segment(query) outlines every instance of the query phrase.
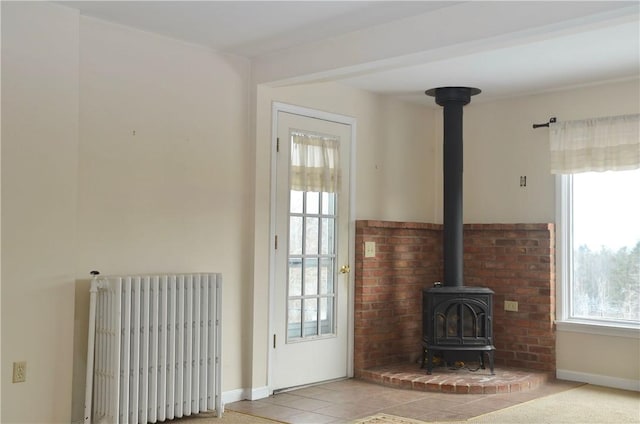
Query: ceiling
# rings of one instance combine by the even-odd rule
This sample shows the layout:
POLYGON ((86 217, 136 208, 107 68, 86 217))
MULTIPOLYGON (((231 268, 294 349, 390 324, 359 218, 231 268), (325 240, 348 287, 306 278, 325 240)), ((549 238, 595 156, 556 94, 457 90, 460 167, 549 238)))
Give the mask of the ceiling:
POLYGON ((432 106, 434 101, 423 94, 427 88, 452 85, 480 87, 483 92, 474 102, 498 99, 640 77, 640 2, 582 1, 485 2, 419 1, 73 1, 60 3, 80 10, 81 14, 208 47, 222 53, 244 56, 252 61, 256 82, 278 85, 331 81, 432 106))

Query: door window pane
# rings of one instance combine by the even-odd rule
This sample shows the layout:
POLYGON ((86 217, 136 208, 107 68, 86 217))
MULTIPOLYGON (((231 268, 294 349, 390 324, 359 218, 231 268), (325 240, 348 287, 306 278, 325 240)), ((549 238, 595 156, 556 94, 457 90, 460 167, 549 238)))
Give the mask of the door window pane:
POLYGON ((323 258, 320 260, 319 293, 322 294, 333 294, 334 290, 333 280, 334 280, 334 258, 323 258))
POLYGON ((319 218, 311 218, 307 217, 305 220, 305 255, 313 255, 318 253, 319 226, 319 218))
POLYGON ((335 197, 336 197, 335 193, 331 193, 323 192, 321 197, 322 211, 321 213, 324 215, 335 215, 335 197))
POLYGON ((303 198, 304 192, 300 191, 292 190, 290 192, 290 213, 303 214, 303 198))
POLYGON ((289 274, 288 297, 297 297, 302 295, 302 259, 298 258, 289 258, 289 274))
POLYGON ((320 244, 320 253, 323 255, 333 254, 334 250, 334 218, 321 218, 320 244))
POLYGON ((304 299, 304 336, 314 336, 318 335, 317 321, 318 311, 318 298, 314 298, 310 299, 304 299))
POLYGON ((319 209, 320 193, 316 192, 306 192, 306 214, 319 214, 319 209))
POLYGON ((289 300, 288 305, 288 331, 287 333, 289 338, 301 337, 302 333, 301 335, 302 301, 299 299, 295 299, 293 300, 289 300))
POLYGON ((314 295, 318 295, 318 259, 314 258, 309 259, 304 259, 304 296, 314 295))
POLYGON ((290 254, 295 255, 302 255, 303 237, 303 218, 296 216, 290 216, 289 239, 289 250, 290 254))
POLYGON ((326 297, 324 298, 320 298, 320 313, 321 327, 320 325, 321 334, 333 334, 334 304, 334 297, 326 297))

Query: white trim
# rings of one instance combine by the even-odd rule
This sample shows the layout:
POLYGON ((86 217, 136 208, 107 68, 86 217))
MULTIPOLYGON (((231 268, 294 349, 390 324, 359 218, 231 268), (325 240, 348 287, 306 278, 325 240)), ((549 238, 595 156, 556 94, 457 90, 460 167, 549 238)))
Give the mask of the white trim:
MULTIPOLYGON (((270 204, 270 241, 274 240, 276 233, 276 167, 277 157, 275 153, 278 133, 278 113, 283 112, 351 126, 350 164, 350 173, 349 185, 350 189, 349 236, 349 260, 351 264, 355 264, 355 189, 355 176, 356 118, 333 113, 274 101, 272 105, 271 165, 270 204)), ((272 377, 273 365, 271 337, 275 332, 273 326, 275 279, 275 252, 271 243, 269 258, 270 269, 269 274, 269 307, 267 344, 268 348, 267 355, 267 393, 272 393, 272 377)), ((354 311, 355 301, 355 273, 351 272, 349 276, 347 347, 347 377, 354 377, 354 339, 355 317, 354 311)))
POLYGON ((249 390, 243 388, 222 392, 222 405, 248 399, 249 390))
POLYGON ((558 369, 556 372, 556 377, 562 380, 582 382, 602 386, 626 390, 640 391, 640 380, 636 380, 620 378, 596 374, 579 372, 568 370, 564 370, 558 369))
POLYGON ((570 244, 572 231, 569 218, 571 206, 571 184, 570 177, 566 175, 556 175, 556 238, 555 242, 556 256, 556 314, 559 321, 563 321, 567 319, 569 315, 569 286, 571 267, 564 265, 570 263, 571 248, 570 244))
POLYGON ((250 395, 248 399, 253 401, 269 397, 271 393, 271 392, 267 386, 262 386, 264 387, 252 388, 250 391, 250 395))
POLYGON ((608 324, 604 322, 592 322, 570 321, 557 321, 556 324, 557 330, 561 332, 571 332, 607 336, 629 338, 636 339, 640 338, 640 327, 633 325, 625 325, 621 323, 616 323, 608 324))
POLYGON ((227 391, 222 393, 222 405, 226 404, 244 400, 257 400, 269 397, 271 393, 266 385, 262 387, 254 388, 244 388, 227 391))
POLYGON ((355 173, 356 167, 356 135, 357 123, 355 118, 350 118, 351 133, 350 166, 350 190, 349 221, 349 262, 354 270, 349 275, 349 288, 348 327, 347 354, 347 377, 354 377, 354 358, 355 354, 354 350, 355 336, 355 247, 356 193, 355 173))

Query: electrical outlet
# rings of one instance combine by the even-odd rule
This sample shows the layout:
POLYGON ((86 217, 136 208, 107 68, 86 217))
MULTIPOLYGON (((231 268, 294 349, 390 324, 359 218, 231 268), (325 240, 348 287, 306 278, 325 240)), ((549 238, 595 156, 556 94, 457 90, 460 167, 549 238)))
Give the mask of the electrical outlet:
POLYGON ((375 242, 370 241, 366 241, 368 242, 365 242, 365 257, 369 258, 377 256, 376 255, 376 246, 375 242))
POLYGON ((13 377, 12 382, 15 383, 25 382, 26 380, 26 361, 21 361, 19 362, 14 362, 13 365, 13 377))
POLYGON ((504 303, 504 310, 507 311, 517 312, 518 310, 518 302, 516 301, 509 301, 505 300, 504 303))

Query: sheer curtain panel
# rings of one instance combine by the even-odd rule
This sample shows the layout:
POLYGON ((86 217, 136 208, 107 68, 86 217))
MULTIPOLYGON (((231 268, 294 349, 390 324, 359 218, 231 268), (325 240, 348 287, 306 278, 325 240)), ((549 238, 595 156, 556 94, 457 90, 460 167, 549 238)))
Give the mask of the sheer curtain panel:
POLYGON ((339 139, 300 131, 291 131, 291 162, 290 185, 292 190, 301 191, 334 193, 339 191, 340 183, 339 150, 339 139))
POLYGON ((640 114, 628 115, 562 122, 550 125, 551 173, 556 174, 568 174, 597 171, 615 171, 628 170, 640 168, 640 114))

